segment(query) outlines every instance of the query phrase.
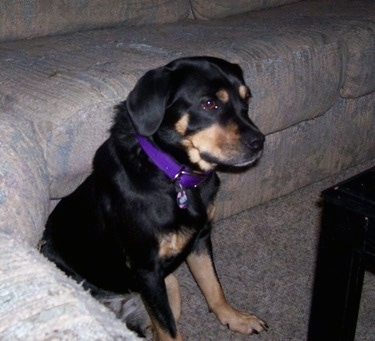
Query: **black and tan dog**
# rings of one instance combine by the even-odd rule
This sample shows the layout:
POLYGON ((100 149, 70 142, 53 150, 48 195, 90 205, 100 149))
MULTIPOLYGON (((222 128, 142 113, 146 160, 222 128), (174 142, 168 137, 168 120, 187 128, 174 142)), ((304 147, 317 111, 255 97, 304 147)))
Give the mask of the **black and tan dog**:
POLYGON ((180 296, 178 283, 173 271, 185 260, 202 291, 210 308, 221 322, 234 331, 246 334, 257 333, 267 328, 267 324, 255 316, 237 311, 226 300, 216 274, 213 262, 210 236, 215 197, 220 183, 215 171, 218 166, 233 167, 245 167, 253 164, 260 157, 263 147, 264 137, 248 117, 250 92, 244 81, 242 70, 239 66, 217 58, 207 57, 194 57, 175 60, 163 67, 147 72, 138 82, 125 101, 118 106, 110 136, 97 151, 93 163, 93 172, 72 194, 62 199, 51 214, 47 223, 41 252, 70 276, 80 282, 127 321, 130 327, 141 333, 142 328, 136 314, 128 314, 134 307, 126 301, 128 292, 138 292, 152 322, 154 340, 183 340, 176 324, 180 313, 180 296))

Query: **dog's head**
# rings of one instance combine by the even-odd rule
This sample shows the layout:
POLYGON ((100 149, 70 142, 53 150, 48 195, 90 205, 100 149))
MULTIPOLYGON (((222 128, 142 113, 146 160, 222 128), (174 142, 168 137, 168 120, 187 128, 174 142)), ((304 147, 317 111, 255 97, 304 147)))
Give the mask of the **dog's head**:
POLYGON ((147 72, 138 82, 129 95, 127 101, 128 111, 137 132, 141 135, 150 137, 160 148, 169 153, 179 161, 189 165, 198 170, 207 171, 214 169, 217 165, 232 166, 246 166, 255 162, 261 154, 264 142, 264 136, 248 117, 249 102, 251 97, 250 90, 244 81, 242 69, 237 65, 218 58, 208 57, 179 58, 163 67, 147 72))

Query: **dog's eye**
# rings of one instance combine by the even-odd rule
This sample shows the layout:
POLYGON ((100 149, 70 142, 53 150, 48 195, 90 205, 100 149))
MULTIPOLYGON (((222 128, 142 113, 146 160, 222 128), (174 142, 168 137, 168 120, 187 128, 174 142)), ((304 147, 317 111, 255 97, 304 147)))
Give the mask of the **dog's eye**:
POLYGON ((206 100, 202 101, 201 105, 203 109, 208 110, 214 110, 218 109, 218 106, 215 100, 211 99, 206 100))

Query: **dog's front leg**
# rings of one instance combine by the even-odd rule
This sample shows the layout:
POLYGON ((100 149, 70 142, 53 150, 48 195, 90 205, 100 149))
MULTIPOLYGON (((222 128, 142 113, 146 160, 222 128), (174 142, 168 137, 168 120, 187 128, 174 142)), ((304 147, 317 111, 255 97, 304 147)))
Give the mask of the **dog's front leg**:
POLYGON ((139 291, 145 306, 149 314, 152 324, 154 337, 153 341, 182 341, 182 336, 177 328, 175 318, 178 318, 179 314, 179 290, 177 280, 173 275, 169 275, 164 279, 153 271, 139 271, 136 275, 139 291), (173 306, 171 309, 170 300, 173 306))
POLYGON ((188 256, 187 261, 189 267, 193 275, 204 295, 211 311, 214 312, 217 317, 222 324, 227 325, 230 330, 246 334, 258 333, 269 328, 267 324, 256 316, 238 311, 229 304, 226 299, 216 273, 213 262, 211 248, 211 242, 207 236, 206 240, 200 242, 199 248, 188 256), (205 247, 201 246, 205 243, 205 247))

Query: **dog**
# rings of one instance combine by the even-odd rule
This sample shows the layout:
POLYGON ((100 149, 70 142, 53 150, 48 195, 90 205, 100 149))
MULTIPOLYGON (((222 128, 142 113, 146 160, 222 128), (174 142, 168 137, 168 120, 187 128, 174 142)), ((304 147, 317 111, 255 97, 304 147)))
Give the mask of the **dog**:
POLYGON ((210 235, 215 206, 214 200, 220 184, 215 169, 232 167, 241 169, 252 166, 262 154, 265 137, 248 117, 251 92, 245 83, 241 67, 219 58, 199 56, 177 59, 164 66, 148 71, 136 84, 125 101, 116 106, 114 120, 109 137, 98 149, 94 157, 92 173, 74 192, 61 200, 49 216, 43 238, 41 252, 68 275, 80 283, 126 322, 128 327, 144 337, 146 328, 141 309, 144 305, 151 323, 154 340, 183 340, 177 325, 181 303, 178 281, 173 272, 185 260, 205 297, 210 309, 222 324, 227 325, 230 330, 246 334, 257 333, 268 329, 266 322, 255 316, 238 311, 227 302, 217 276, 213 261, 210 235))

